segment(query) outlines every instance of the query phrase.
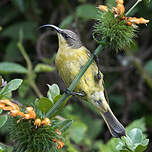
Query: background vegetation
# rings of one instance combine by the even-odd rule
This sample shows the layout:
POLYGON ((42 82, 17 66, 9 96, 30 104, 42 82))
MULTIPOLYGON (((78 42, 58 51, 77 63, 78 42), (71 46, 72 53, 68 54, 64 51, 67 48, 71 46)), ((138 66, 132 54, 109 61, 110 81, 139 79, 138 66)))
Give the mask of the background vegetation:
MULTIPOLYGON (((19 88, 18 92, 13 92, 13 97, 20 102, 28 105, 30 103, 34 101, 36 97, 46 96, 48 89, 47 83, 51 85, 55 83, 59 85, 61 93, 65 87, 56 70, 54 63, 55 55, 58 48, 57 36, 53 31, 45 31, 41 34, 37 27, 48 23, 60 26, 62 28, 67 28, 73 30, 79 34, 84 45, 90 50, 94 50, 97 45, 92 36, 93 25, 95 24, 96 10, 96 5, 106 3, 105 1, 81 0, 44 0, 46 1, 34 0, 29 1, 25 0, 0 0, 0 73, 6 81, 16 78, 24 79, 22 86, 19 88), (26 56, 25 51, 28 53, 29 58, 26 56)), ((136 44, 124 52, 117 52, 105 49, 100 55, 100 68, 104 74, 105 87, 108 93, 111 108, 122 123, 127 126, 131 123, 131 128, 136 127, 141 128, 147 135, 150 141, 147 151, 151 152, 152 127, 152 46, 151 42, 152 36, 152 23, 150 22, 147 26, 141 25, 139 31, 138 36, 135 40, 136 44)), ((61 114, 64 117, 74 120, 67 137, 65 151, 78 152, 82 151, 83 152, 101 151, 106 152, 117 151, 113 149, 118 141, 110 140, 111 137, 106 125, 94 109, 87 104, 80 101, 73 96, 68 102, 61 114)), ((130 14, 137 17, 143 17, 150 20, 152 15, 152 3, 148 4, 144 1, 130 14)), ((11 142, 8 137, 9 131, 7 128, 7 123, 0 131, 0 141, 11 146, 11 142)), ((125 4, 127 10, 135 3, 135 0, 130 1, 126 0, 125 4)), ((112 0, 106 0, 112 2, 112 0)))

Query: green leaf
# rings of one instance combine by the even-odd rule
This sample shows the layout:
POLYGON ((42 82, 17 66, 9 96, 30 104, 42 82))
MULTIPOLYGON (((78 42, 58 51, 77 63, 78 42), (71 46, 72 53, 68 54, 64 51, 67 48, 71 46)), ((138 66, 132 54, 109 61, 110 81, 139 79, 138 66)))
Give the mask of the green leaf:
POLYGON ((27 69, 20 65, 15 63, 9 62, 0 62, 0 73, 4 74, 17 73, 21 73, 22 74, 27 73, 27 69))
POLYGON ((19 88, 18 92, 20 97, 24 98, 29 90, 30 88, 29 83, 28 82, 24 80, 22 84, 19 88))
POLYGON ((96 6, 89 4, 84 4, 79 6, 78 6, 76 10, 76 15, 81 18, 84 19, 88 20, 91 19, 95 19, 97 15, 97 11, 96 6))
POLYGON ((142 132, 141 129, 137 128, 134 128, 130 131, 129 131, 126 137, 124 137, 122 141, 120 141, 116 148, 122 152, 126 151, 130 149, 130 151, 135 152, 144 152, 146 149, 148 145, 149 141, 149 139, 145 139, 145 137, 142 132))
POLYGON ((0 114, 1 114, 3 110, 1 108, 0 110, 0 114))
POLYGON ((51 72, 55 70, 55 68, 49 65, 43 64, 37 64, 34 70, 34 71, 38 73, 41 72, 51 72))
POLYGON ((56 96, 60 95, 60 90, 57 84, 54 84, 51 86, 48 84, 49 89, 47 94, 48 98, 52 101, 53 104, 54 102, 54 100, 56 96))
POLYGON ((87 130, 87 126, 83 123, 78 121, 76 121, 71 129, 71 131, 70 135, 72 140, 77 144, 81 142, 84 138, 85 134, 87 130))
POLYGON ((16 79, 12 80, 3 88, 2 89, 0 92, 0 96, 4 96, 8 94, 17 89, 18 89, 18 88, 21 84, 23 80, 21 79, 16 79))
POLYGON ((64 20, 63 20, 59 26, 61 28, 65 28, 72 23, 72 22, 74 18, 74 16, 72 15, 67 16, 64 20))
POLYGON ((3 115, 5 116, 0 116, 0 129, 6 122, 8 117, 6 116, 8 115, 3 115))
POLYGON ((43 112, 47 112, 52 108, 54 104, 47 98, 46 97, 42 97, 41 99, 40 97, 39 104, 39 109, 43 112))
POLYGON ((15 39, 17 40, 19 36, 19 30, 22 29, 24 34, 23 37, 23 39, 27 39, 31 40, 35 39, 35 34, 33 33, 37 26, 38 25, 34 22, 25 21, 25 22, 16 23, 12 25, 8 26, 10 27, 4 28, 6 29, 2 31, 2 36, 11 37, 9 38, 15 39))
POLYGON ((131 123, 131 124, 126 127, 126 130, 127 132, 134 128, 139 128, 143 131, 141 132, 145 132, 146 131, 145 120, 146 119, 142 118, 137 120, 136 120, 131 123))
POLYGON ((144 68, 146 71, 147 72, 152 75, 152 60, 149 60, 148 63, 147 61, 144 67, 144 68))
POLYGON ((7 61, 13 62, 14 61, 21 61, 22 59, 20 52, 18 51, 17 42, 18 41, 12 40, 7 44, 7 45, 4 56, 4 60, 7 61))

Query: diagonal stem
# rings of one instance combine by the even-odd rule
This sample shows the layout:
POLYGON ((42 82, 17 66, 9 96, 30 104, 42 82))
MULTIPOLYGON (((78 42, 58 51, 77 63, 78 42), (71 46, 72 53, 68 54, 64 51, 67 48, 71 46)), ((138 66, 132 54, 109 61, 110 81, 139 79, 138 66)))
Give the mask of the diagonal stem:
MULTIPOLYGON (((78 74, 75 78, 71 84, 68 89, 69 91, 73 91, 75 88, 77 84, 85 72, 94 60, 94 56, 96 55, 97 56, 103 49, 106 43, 107 42, 103 42, 103 44, 100 44, 96 49, 94 52, 94 53, 89 59, 85 65, 78 74)), ((46 116, 48 117, 52 116, 52 115, 56 110, 65 100, 69 95, 65 93, 64 93, 55 105, 47 112, 46 116)))
POLYGON ((143 0, 137 0, 137 1, 125 14, 127 17, 131 12, 138 4, 139 3, 143 0))

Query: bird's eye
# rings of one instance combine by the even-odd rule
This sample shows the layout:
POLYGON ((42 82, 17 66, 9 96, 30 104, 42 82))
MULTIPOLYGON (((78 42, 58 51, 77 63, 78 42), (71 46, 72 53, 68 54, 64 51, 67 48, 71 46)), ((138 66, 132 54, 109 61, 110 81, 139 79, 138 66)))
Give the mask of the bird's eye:
POLYGON ((66 39, 70 38, 69 37, 67 34, 63 34, 63 37, 66 39))

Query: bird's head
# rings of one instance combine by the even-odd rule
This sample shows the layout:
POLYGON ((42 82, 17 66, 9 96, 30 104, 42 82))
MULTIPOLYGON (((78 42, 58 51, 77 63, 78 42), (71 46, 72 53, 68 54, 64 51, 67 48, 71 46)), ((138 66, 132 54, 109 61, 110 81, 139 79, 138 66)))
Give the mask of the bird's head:
POLYGON ((54 25, 48 24, 42 26, 39 28, 43 28, 48 27, 56 31, 58 36, 59 42, 59 47, 70 47, 76 49, 81 47, 82 45, 82 44, 78 35, 70 30, 64 29, 62 29, 54 25))

